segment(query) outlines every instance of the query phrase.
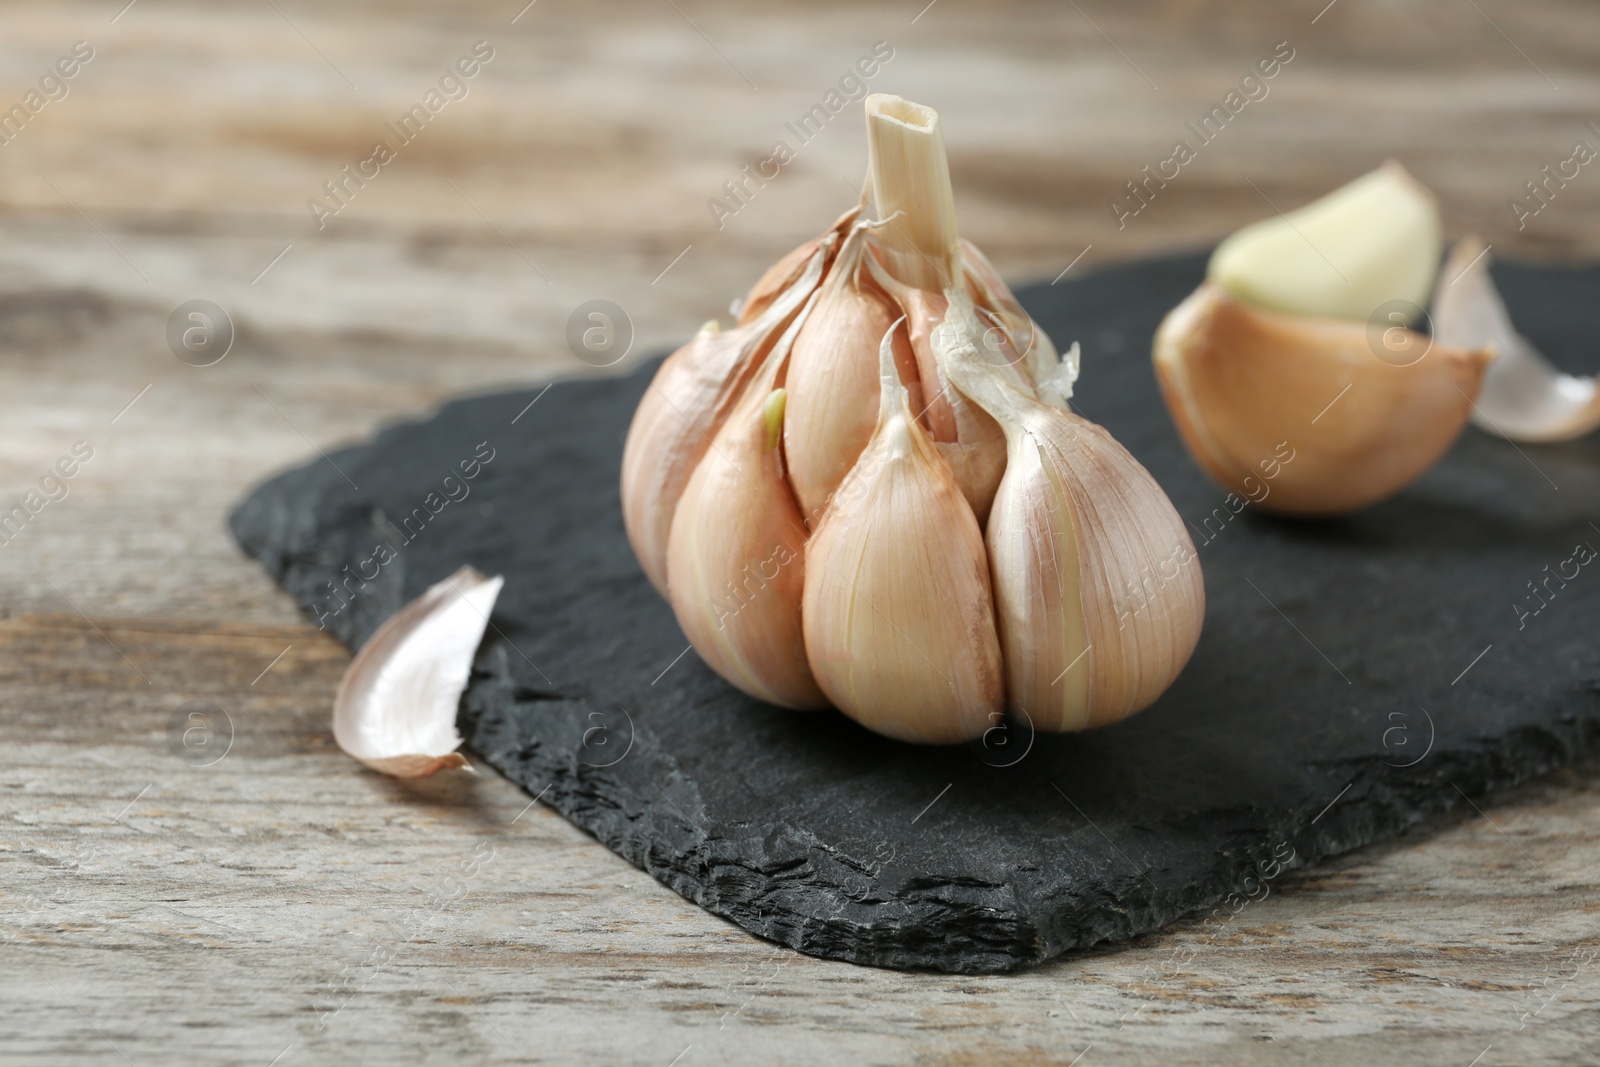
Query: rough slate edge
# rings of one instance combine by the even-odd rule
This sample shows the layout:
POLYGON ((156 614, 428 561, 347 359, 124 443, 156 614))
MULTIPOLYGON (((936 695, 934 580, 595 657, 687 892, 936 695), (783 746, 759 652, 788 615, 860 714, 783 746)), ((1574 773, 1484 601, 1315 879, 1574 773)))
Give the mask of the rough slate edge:
MULTIPOLYGON (((1549 728, 1527 728, 1459 748, 1434 750, 1428 775, 1398 778, 1368 758, 1327 764, 1329 781, 1350 782, 1351 799, 1323 814, 1308 811, 1269 818, 1255 807, 1227 812, 1233 828, 1204 876, 1158 899, 1137 876, 1096 883, 1083 904, 1093 921, 1070 930, 992 906, 996 897, 936 901, 948 913, 941 942, 914 946, 872 938, 869 928, 835 917, 810 928, 767 915, 762 897, 788 864, 761 873, 742 867, 732 855, 719 855, 692 827, 704 821, 696 789, 645 728, 637 731, 625 776, 584 765, 577 757, 585 723, 580 714, 542 716, 539 744, 502 733, 509 724, 496 708, 546 696, 515 691, 504 644, 491 637, 480 651, 477 678, 464 701, 462 727, 472 746, 531 793, 539 783, 550 783, 543 799, 616 852, 686 897, 760 935, 814 954, 883 966, 984 973, 1014 969, 1073 948, 1130 938, 1249 888, 1258 862, 1270 861, 1274 843, 1289 841, 1302 865, 1389 837, 1456 807, 1460 795, 1439 785, 1453 782, 1468 794, 1515 785, 1596 749, 1600 725, 1592 714, 1574 714, 1549 728), (630 781, 649 782, 665 804, 630 781), (684 857, 696 859, 698 869, 685 871, 684 857)), ((343 479, 320 460, 259 487, 232 516, 236 536, 308 610, 313 586, 335 575, 342 553, 329 553, 325 525, 338 509, 320 510, 331 499, 347 499, 343 479), (318 505, 307 507, 307 482, 321 482, 318 505)), ((402 564, 387 569, 348 613, 330 619, 330 630, 356 648, 391 611, 445 573, 408 575, 402 564)), ((818 885, 788 886, 812 898, 802 910, 814 915, 835 908, 864 870, 859 860, 785 826, 796 846, 818 885)), ((1111 270, 1087 280, 1114 294, 1121 271, 1111 270)), ((617 383, 577 383, 559 387, 578 392, 617 388, 617 383)), ((385 430, 379 441, 399 441, 416 423, 385 430)), ((637 395, 653 368, 645 366, 627 386, 637 395)), ((545 706, 554 712, 570 702, 557 699, 545 706)), ((1183 259, 1171 267, 1192 270, 1196 264, 1183 259)), ((362 507, 347 505, 348 518, 362 514, 362 507)), ((357 448, 333 456, 353 461, 357 448)))

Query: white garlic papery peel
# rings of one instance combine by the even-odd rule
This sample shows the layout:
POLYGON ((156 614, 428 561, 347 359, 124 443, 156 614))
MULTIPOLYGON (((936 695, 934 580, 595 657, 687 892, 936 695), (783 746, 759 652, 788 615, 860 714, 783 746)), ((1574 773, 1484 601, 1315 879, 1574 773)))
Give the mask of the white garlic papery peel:
POLYGON ((1440 225, 1435 197, 1393 160, 1306 206, 1247 226, 1221 242, 1209 262, 1208 278, 1248 304, 1283 312, 1364 322, 1388 302, 1403 301, 1417 311, 1428 296, 1438 264, 1440 225))
POLYGON ((382 773, 401 778, 425 777, 442 769, 471 767, 457 749, 463 741, 456 728, 457 707, 503 581, 502 577, 487 578, 469 565, 433 586, 386 620, 361 648, 345 672, 336 696, 333 725, 334 739, 345 752, 382 773))
POLYGON ((807 665, 801 622, 807 530, 784 472, 779 432, 786 394, 774 388, 797 333, 802 331, 821 295, 815 294, 774 348, 696 468, 675 510, 667 554, 671 603, 680 625, 707 664, 742 691, 773 704, 797 709, 827 704, 807 665))
POLYGON ((1600 428, 1600 391, 1595 377, 1580 377, 1563 373, 1515 329, 1490 274, 1487 250, 1477 237, 1468 237, 1457 243, 1441 273, 1432 303, 1433 334, 1439 343, 1460 347, 1493 349, 1494 357, 1487 370, 1471 421, 1482 429, 1514 441, 1551 442, 1573 439, 1600 428))
POLYGON ((995 417, 1006 433, 1009 460, 987 523, 986 541, 1010 702, 1044 731, 1078 730, 1112 723, 1148 706, 1174 681, 1197 645, 1204 617, 1204 588, 1199 562, 1183 522, 1154 478, 1105 429, 1021 394, 987 361, 973 339, 978 325, 964 294, 953 293, 949 319, 934 340, 954 382, 995 417))
POLYGON ((624 447, 621 486, 623 518, 630 542, 651 583, 665 596, 668 590, 667 549, 674 509, 693 471, 754 372, 758 360, 820 282, 836 237, 832 230, 817 243, 796 280, 770 301, 755 321, 725 332, 707 328, 663 362, 634 415, 624 447))
POLYGON ((816 680, 836 707, 876 732, 907 741, 946 743, 979 737, 1004 707, 1003 677, 988 568, 980 528, 950 469, 914 416, 895 367, 892 336, 885 336, 880 347, 880 418, 872 440, 843 484, 807 547, 803 619, 806 651, 816 680))
POLYGON ((990 262, 978 247, 963 237, 960 243, 962 261, 968 284, 976 303, 994 309, 993 314, 1003 323, 1015 349, 1022 354, 1039 399, 1052 406, 1067 410, 1079 372, 1079 355, 1076 341, 1066 354, 1058 354, 1049 336, 1034 324, 990 262))

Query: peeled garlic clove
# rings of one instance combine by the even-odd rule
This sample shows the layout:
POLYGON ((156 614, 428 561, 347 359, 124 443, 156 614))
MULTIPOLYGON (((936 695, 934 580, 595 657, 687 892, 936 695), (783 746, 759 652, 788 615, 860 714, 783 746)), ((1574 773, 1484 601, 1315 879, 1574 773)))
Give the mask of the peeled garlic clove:
POLYGON ((912 413, 894 364, 892 337, 886 336, 880 347, 880 417, 873 438, 839 490, 808 547, 803 617, 806 653, 817 682, 835 706, 874 731, 902 740, 932 743, 956 742, 981 735, 1004 705, 1004 688, 988 567, 981 532, 955 478, 912 413))
POLYGON ((667 595, 667 547, 674 510, 693 470, 748 383, 761 356, 771 347, 779 331, 808 298, 819 283, 833 240, 826 234, 799 277, 752 324, 724 332, 709 322, 696 337, 663 362, 635 413, 624 446, 621 483, 622 510, 628 538, 649 580, 661 594, 667 595))
POLYGON ((1435 197, 1393 160, 1305 207, 1248 226, 1226 239, 1212 255, 1207 278, 1244 302, 1277 311, 1365 321, 1386 302, 1402 300, 1420 308, 1428 296, 1438 264, 1440 225, 1435 197))
POLYGON ((801 599, 805 575, 806 528, 784 475, 781 441, 786 395, 773 385, 797 328, 791 327, 692 473, 672 521, 667 561, 671 602, 678 621, 701 657, 721 676, 751 696, 782 706, 805 709, 827 703, 807 664, 801 627, 801 599))
POLYGON ((1438 342, 1454 346, 1492 349, 1493 353, 1472 418, 1480 428, 1509 439, 1532 442, 1549 442, 1573 439, 1600 428, 1600 391, 1595 377, 1579 377, 1563 373, 1514 328, 1489 272, 1489 255, 1479 239, 1472 237, 1458 242, 1441 273, 1433 301, 1433 335, 1438 342))
POLYGON ((471 767, 457 749, 463 741, 455 726, 459 699, 467 684, 472 663, 504 579, 486 577, 468 565, 430 588, 385 621, 360 649, 343 676, 335 701, 333 734, 341 749, 376 770, 400 778, 426 777, 442 769, 471 767))
POLYGON ((1208 282, 1164 318, 1154 340, 1154 360, 1163 395, 1189 451, 1212 478, 1266 510, 1299 515, 1330 515, 1363 507, 1395 494, 1437 462, 1465 426, 1490 353, 1446 346, 1396 326, 1385 339, 1397 362, 1382 360, 1374 353, 1367 323, 1282 314, 1250 307, 1208 282))
MULTIPOLYGON (((829 500, 872 436, 879 410, 877 344, 898 316, 885 294, 859 271, 868 231, 859 227, 847 238, 820 291, 818 301, 795 340, 786 374, 787 409, 783 425, 785 453, 791 482, 808 526, 816 525, 829 500)), ((910 363, 909 349, 903 356, 910 363)))

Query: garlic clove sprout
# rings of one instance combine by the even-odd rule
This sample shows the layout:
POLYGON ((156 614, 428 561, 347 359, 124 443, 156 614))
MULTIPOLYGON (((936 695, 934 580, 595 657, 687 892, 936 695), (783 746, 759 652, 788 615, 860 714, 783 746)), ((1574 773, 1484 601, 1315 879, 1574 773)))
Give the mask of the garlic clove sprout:
POLYGON ((1419 308, 1427 298, 1438 264, 1440 225, 1435 197, 1393 160, 1305 207, 1250 225, 1227 238, 1212 255, 1207 277, 1243 302, 1283 312, 1366 321, 1383 303, 1402 299, 1419 308))
POLYGON ((835 706, 874 731, 902 740, 932 743, 956 742, 981 735, 1004 706, 1004 687, 988 566, 981 531, 952 472, 914 416, 896 368, 892 332, 880 343, 880 414, 873 437, 840 489, 808 546, 802 614, 806 652, 816 680, 835 706))
POLYGON ((816 303, 815 297, 782 338, 692 474, 676 508, 669 541, 670 600, 679 623, 702 658, 725 679, 757 699, 792 708, 819 707, 827 703, 807 664, 801 628, 801 596, 804 585, 807 530, 784 474, 781 444, 787 392, 774 386, 795 335, 816 303))
POLYGON ((1154 360, 1163 395, 1189 451, 1212 478, 1266 510, 1299 515, 1331 515, 1366 506, 1396 493, 1436 463, 1464 428, 1490 355, 1487 351, 1452 348, 1397 326, 1389 330, 1388 350, 1401 354, 1395 363, 1377 358, 1366 323, 1283 314, 1247 306, 1213 283, 1206 283, 1166 317, 1155 335, 1154 360))
POLYGON ((1515 330, 1489 272, 1489 255, 1479 239, 1473 236, 1458 242, 1441 273, 1433 301, 1433 335, 1439 343, 1462 347, 1482 347, 1494 351, 1471 419, 1482 429, 1512 440, 1532 442, 1564 441, 1582 436, 1600 427, 1600 391, 1595 377, 1579 377, 1560 372, 1535 346, 1515 330))
POLYGON ((426 777, 442 769, 471 767, 457 750, 463 740, 455 727, 458 704, 503 581, 501 577, 487 578, 468 565, 424 592, 385 621, 361 648, 344 674, 335 699, 333 734, 341 749, 376 770, 400 778, 426 777))
POLYGON ((1009 699, 1042 731, 1068 731, 1106 725, 1145 708, 1171 685, 1197 645, 1204 617, 1204 588, 1199 562, 1183 522, 1154 478, 1106 430, 1073 414, 1029 398, 985 358, 974 338, 978 324, 965 294, 952 294, 952 316, 936 337, 942 361, 960 387, 1003 426, 1008 446, 1007 466, 987 523, 986 540, 1009 699))
MULTIPOLYGON (((785 455, 794 491, 809 528, 815 526, 831 497, 872 436, 878 413, 878 368, 874 349, 898 316, 892 303, 861 269, 867 230, 859 226, 847 237, 819 293, 818 302, 795 340, 786 375, 788 401, 783 426, 785 455)), ((902 362, 912 366, 909 348, 903 345, 902 362)))
POLYGON ((662 595, 668 594, 667 548, 674 511, 693 470, 751 378, 760 358, 820 282, 835 237, 831 231, 820 240, 797 280, 772 301, 753 323, 721 332, 713 321, 702 328, 696 337, 663 362, 636 411, 624 445, 621 481, 622 512, 628 538, 649 580, 662 595))

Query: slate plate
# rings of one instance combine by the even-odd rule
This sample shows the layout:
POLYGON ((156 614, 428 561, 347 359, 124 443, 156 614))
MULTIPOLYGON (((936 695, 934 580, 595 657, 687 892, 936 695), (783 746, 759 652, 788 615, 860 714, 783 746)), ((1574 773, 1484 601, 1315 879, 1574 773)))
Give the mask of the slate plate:
MULTIPOLYGON (((975 973, 1004 971, 1098 942, 1128 939, 1198 910, 1233 909, 1283 870, 1393 836, 1473 795, 1519 782, 1594 749, 1600 720, 1600 564, 1572 563, 1578 545, 1600 547, 1600 439, 1520 449, 1470 430, 1442 464, 1397 499, 1339 521, 1290 522, 1231 508, 1184 454, 1158 397, 1147 353, 1156 322, 1201 279, 1202 256, 1150 261, 1022 293, 1023 302, 1059 342, 1084 342, 1081 410, 1110 429, 1156 476, 1193 528, 1210 601, 1203 639, 1179 682, 1149 711, 1098 733, 1030 738, 1015 724, 977 747, 921 748, 883 740, 836 714, 784 713, 744 698, 703 666, 639 571, 623 536, 616 490, 622 435, 654 364, 626 378, 472 398, 267 482, 238 506, 231 523, 238 540, 335 635, 355 647, 394 609, 465 562, 508 577, 459 719, 470 750, 677 892, 755 933, 816 955, 881 966, 975 973)), ((1496 270, 1518 323, 1568 369, 1595 370, 1592 312, 1600 295, 1600 271, 1549 272, 1496 270)))

